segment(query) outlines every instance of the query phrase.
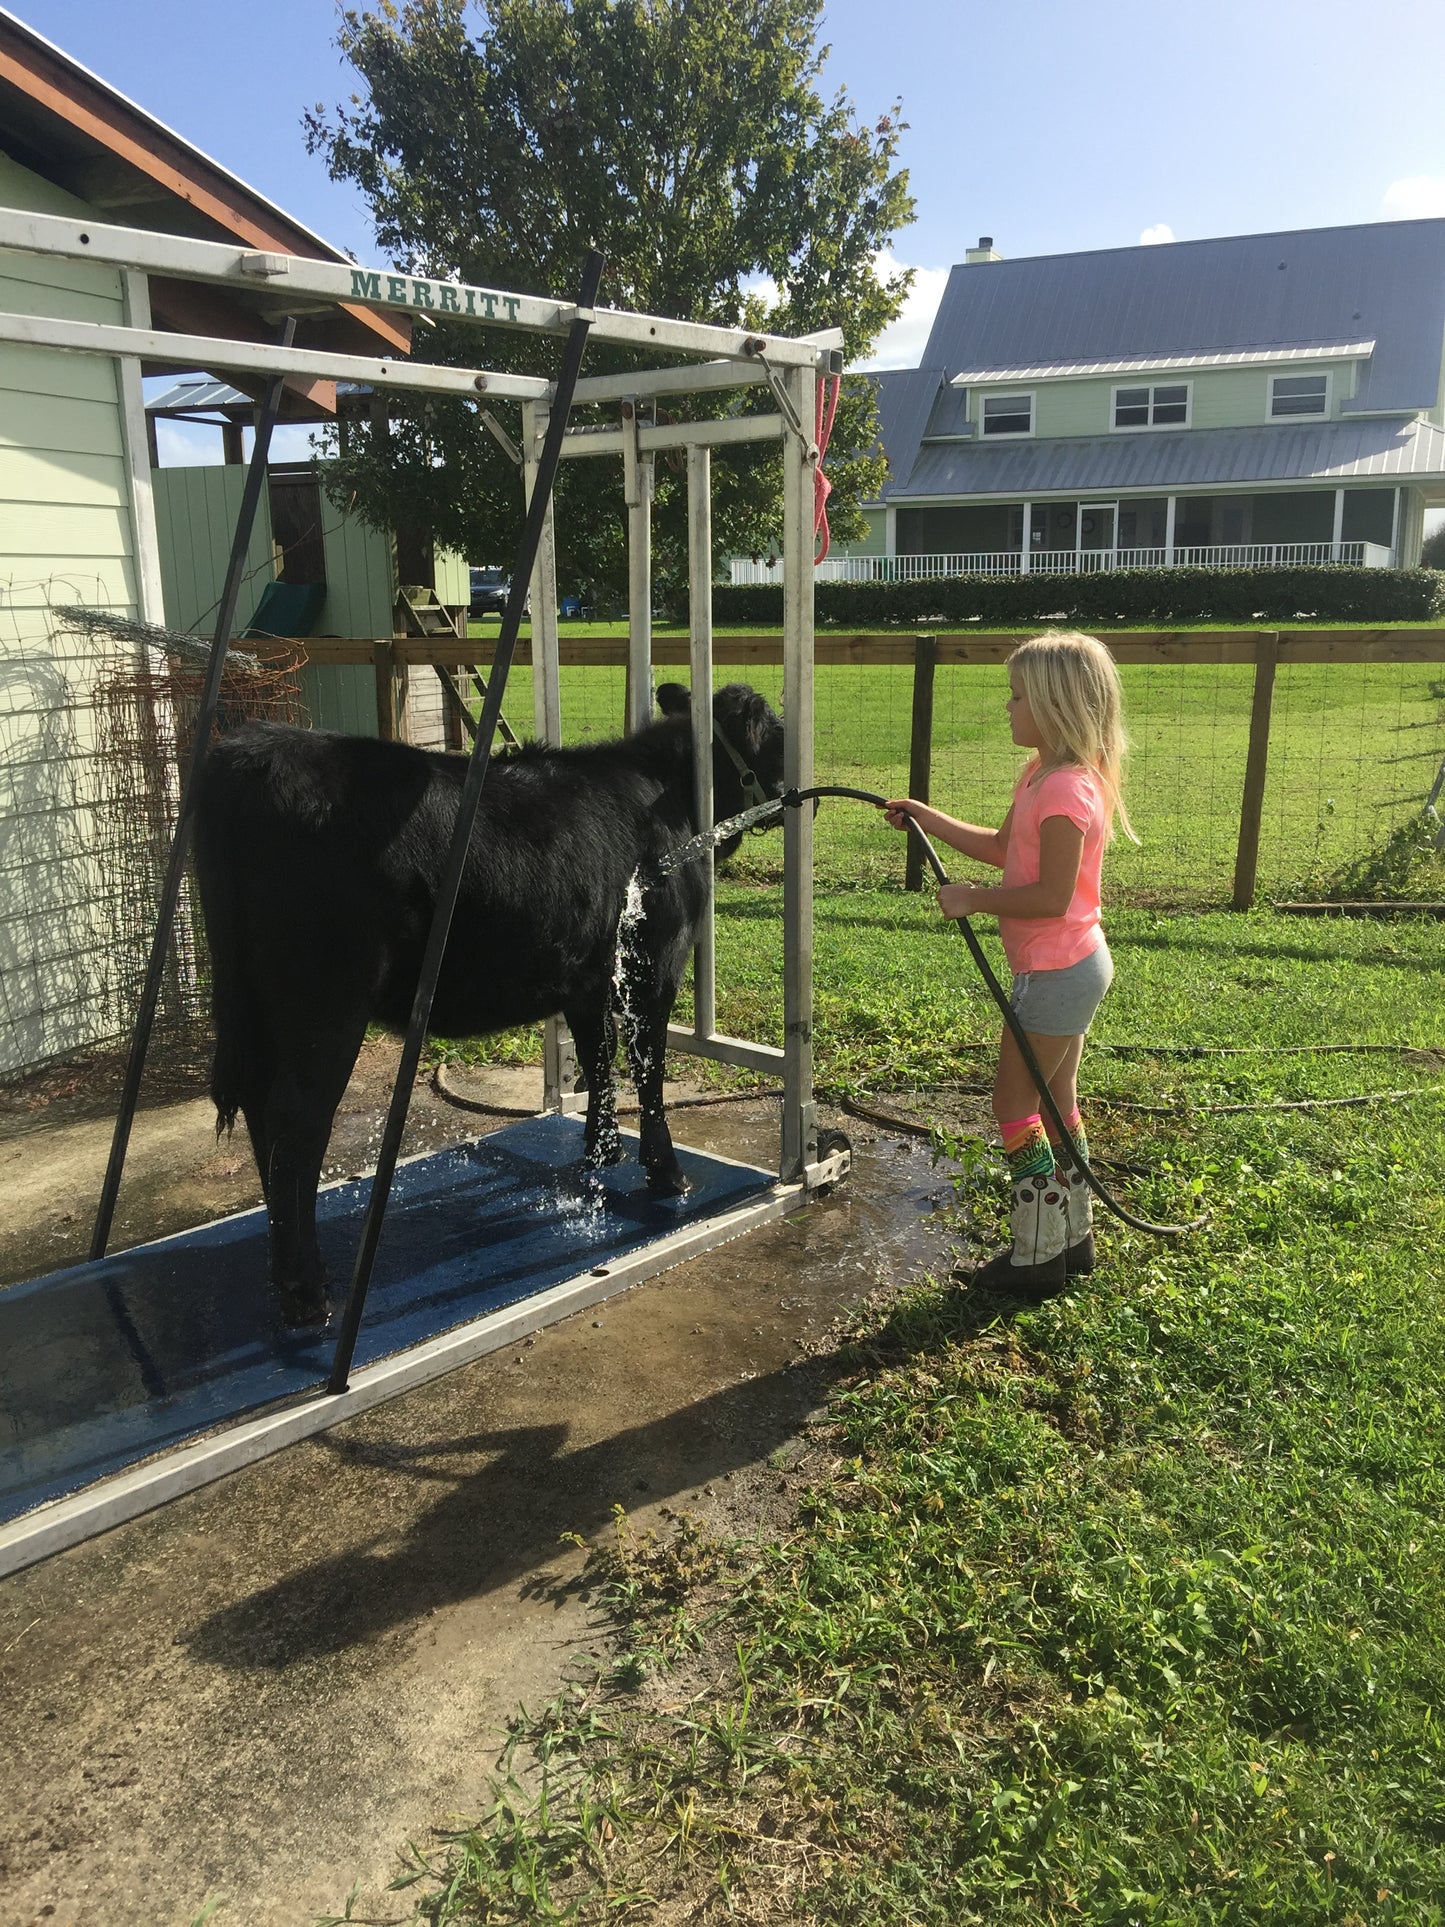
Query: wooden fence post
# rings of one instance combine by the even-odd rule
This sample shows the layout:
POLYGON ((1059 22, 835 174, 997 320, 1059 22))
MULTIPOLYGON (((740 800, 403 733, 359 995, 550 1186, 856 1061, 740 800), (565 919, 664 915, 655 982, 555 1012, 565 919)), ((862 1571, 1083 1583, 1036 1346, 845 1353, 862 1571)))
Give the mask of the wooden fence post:
POLYGON ((1256 886, 1260 835, 1267 771, 1273 688, 1278 657, 1279 635, 1275 632, 1263 632, 1256 638, 1255 673, 1247 757, 1234 878, 1233 909, 1246 910, 1253 906, 1256 886))
POLYGON ((396 740, 398 733, 397 677, 406 675, 405 667, 399 669, 395 661, 393 642, 388 638, 373 643, 378 736, 383 741, 396 740))
MULTIPOLYGON (((915 638, 909 780, 909 796, 920 802, 930 802, 934 677, 936 661, 936 641, 931 635, 915 638)), ((916 835, 909 831, 906 848, 905 889, 916 892, 922 889, 924 862, 922 848, 916 835)))

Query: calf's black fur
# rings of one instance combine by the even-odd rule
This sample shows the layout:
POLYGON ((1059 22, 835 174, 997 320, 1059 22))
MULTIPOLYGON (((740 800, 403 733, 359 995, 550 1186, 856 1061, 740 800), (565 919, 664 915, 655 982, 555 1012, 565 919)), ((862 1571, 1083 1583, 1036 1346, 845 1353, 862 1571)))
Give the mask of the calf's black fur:
MULTIPOLYGON (((248 725, 223 738, 205 765, 197 823, 197 874, 212 960, 216 1044, 212 1088, 220 1130, 245 1117, 270 1219, 271 1279, 287 1324, 315 1324, 327 1316, 314 1202, 332 1122, 369 1023, 405 1029, 467 762, 398 744, 276 725, 248 725)), ((696 832, 688 691, 673 683, 657 691, 664 718, 622 741, 559 750, 529 746, 490 765, 430 1020, 434 1032, 462 1038, 564 1014, 589 1087, 584 1154, 596 1166, 621 1159, 612 1068, 620 1023, 641 1105, 640 1158, 654 1192, 676 1195, 686 1188, 661 1103, 667 1025, 706 897, 703 866, 687 862, 668 875, 647 874, 647 865, 696 832), (636 869, 644 865, 643 916, 618 950, 619 917, 636 869)), ((740 683, 715 693, 714 720, 773 797, 782 791, 782 724, 759 693, 740 683)), ((722 754, 715 765, 716 821, 744 807, 738 774, 722 754)))

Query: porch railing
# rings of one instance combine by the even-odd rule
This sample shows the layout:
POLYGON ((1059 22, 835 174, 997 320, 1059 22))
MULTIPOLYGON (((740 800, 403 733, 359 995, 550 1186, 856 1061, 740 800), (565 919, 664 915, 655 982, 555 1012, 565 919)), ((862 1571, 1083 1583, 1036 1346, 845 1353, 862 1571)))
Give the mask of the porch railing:
MULTIPOLYGON (((1381 568, 1394 567, 1394 551, 1377 543, 1354 541, 1336 544, 1329 542, 1221 545, 1102 549, 1031 551, 1026 561, 1029 573, 1064 574, 1120 569, 1179 567, 1286 567, 1332 565, 1381 568)), ((885 582, 927 579, 963 574, 1014 575, 1023 572, 1024 559, 1019 550, 885 556, 864 555, 829 558, 817 566, 816 581, 885 582)), ((730 567, 733 585, 780 583, 781 567, 776 562, 734 558, 730 567)))

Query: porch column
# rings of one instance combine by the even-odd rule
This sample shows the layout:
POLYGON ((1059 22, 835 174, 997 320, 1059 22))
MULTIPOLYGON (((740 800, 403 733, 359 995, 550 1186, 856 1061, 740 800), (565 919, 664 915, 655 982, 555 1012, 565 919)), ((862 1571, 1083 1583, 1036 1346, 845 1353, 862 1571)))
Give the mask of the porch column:
POLYGON ((1022 505, 1022 532, 1020 573, 1028 573, 1030 569, 1031 541, 1031 502, 1026 500, 1022 505))
POLYGON ((1177 498, 1173 495, 1167 496, 1165 539, 1165 567, 1174 567, 1175 556, 1176 506, 1177 498))
POLYGON ((1332 562, 1340 563, 1342 551, 1342 533, 1344 513, 1345 493, 1344 488, 1337 488, 1334 492, 1334 506, 1332 536, 1332 562))
POLYGON ((1401 516, 1402 502, 1402 489, 1397 486, 1392 492, 1392 519, 1390 541, 1390 567, 1397 569, 1400 565, 1401 516))

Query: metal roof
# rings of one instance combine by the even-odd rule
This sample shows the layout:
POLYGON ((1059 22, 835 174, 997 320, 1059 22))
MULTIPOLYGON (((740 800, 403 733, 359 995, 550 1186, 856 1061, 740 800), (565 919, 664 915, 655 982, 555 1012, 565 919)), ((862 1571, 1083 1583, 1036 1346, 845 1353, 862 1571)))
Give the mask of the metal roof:
POLYGON ((892 486, 906 482, 912 461, 943 383, 939 370, 884 370, 869 377, 875 384, 880 439, 890 462, 892 486))
POLYGON ((1351 422, 1267 426, 1074 439, 923 443, 906 482, 894 480, 882 492, 887 501, 973 497, 1024 497, 1127 491, 1175 492, 1182 489, 1248 485, 1252 483, 1445 480, 1445 429, 1427 421, 1376 418, 1351 422))
POLYGON ((1368 358, 1374 351, 1374 340, 1266 346, 1258 349, 1093 361, 1057 362, 1010 367, 968 369, 952 375, 950 384, 957 387, 992 382, 1020 382, 1096 376, 1146 374, 1285 362, 1368 358))
POLYGON ((920 363, 945 372, 1190 356, 1374 339, 1375 348, 1355 397, 1340 404, 1346 413, 1431 408, 1438 397, 1445 323, 1445 219, 1426 219, 1274 233, 954 266, 920 363))
POLYGON ((225 382, 206 376, 181 380, 146 404, 147 413, 168 414, 179 410, 200 411, 256 407, 253 398, 225 382))

